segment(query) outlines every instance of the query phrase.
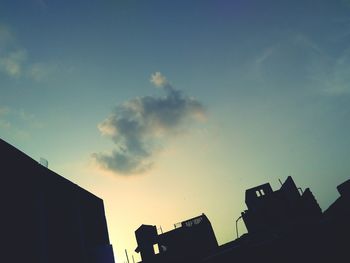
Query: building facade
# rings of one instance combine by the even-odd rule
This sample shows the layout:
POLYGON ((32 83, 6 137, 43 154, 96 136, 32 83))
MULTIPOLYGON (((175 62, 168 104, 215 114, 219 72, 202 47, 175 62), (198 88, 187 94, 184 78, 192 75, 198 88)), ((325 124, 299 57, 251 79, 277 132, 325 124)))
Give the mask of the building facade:
POLYGON ((3 229, 1 237, 4 254, 0 254, 1 262, 5 262, 70 263, 114 263, 113 249, 110 245, 104 209, 103 200, 90 193, 82 188, 48 169, 20 151, 2 140, 0 140, 1 171, 0 169, 2 192, 1 222, 3 229))

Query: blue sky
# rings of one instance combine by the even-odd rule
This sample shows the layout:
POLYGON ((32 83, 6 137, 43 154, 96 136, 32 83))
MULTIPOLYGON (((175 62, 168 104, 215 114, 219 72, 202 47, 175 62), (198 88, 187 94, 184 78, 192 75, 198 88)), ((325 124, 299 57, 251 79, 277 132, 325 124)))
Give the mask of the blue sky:
POLYGON ((117 262, 123 262, 124 247, 131 251, 135 248, 133 232, 141 223, 169 225, 203 212, 207 214, 221 244, 234 238, 233 221, 244 208, 244 189, 269 181, 278 188, 278 178, 285 179, 290 173, 301 187, 310 187, 324 209, 337 197, 336 186, 350 176, 350 2, 345 0, 293 1, 223 1, 89 0, 85 1, 22 0, 5 0, 0 2, 0 136, 35 159, 48 158, 50 168, 104 198, 111 240, 115 245, 117 262), (111 156, 112 151, 153 165, 143 170, 125 170, 113 158, 109 159, 116 169, 112 169, 95 156, 111 156), (182 94, 174 102, 166 91, 168 86, 182 94), (130 130, 119 121, 137 120, 138 127, 130 130), (156 75, 167 80, 161 84, 150 81, 156 75), (141 148, 148 153, 140 156, 141 148))

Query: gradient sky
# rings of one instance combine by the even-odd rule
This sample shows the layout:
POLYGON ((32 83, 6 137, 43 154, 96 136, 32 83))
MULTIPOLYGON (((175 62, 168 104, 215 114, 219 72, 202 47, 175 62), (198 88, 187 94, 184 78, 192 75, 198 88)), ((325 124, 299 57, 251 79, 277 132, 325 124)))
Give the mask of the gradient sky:
POLYGON ((275 190, 279 187, 278 178, 283 180, 290 174, 303 189, 310 186, 323 210, 338 197, 336 186, 350 177, 350 0, 296 0, 292 1, 228 0, 168 0, 1 0, 0 5, 0 137, 39 161, 40 156, 49 160, 49 168, 104 199, 110 237, 117 263, 125 262, 124 249, 128 249, 130 255, 136 247, 134 232, 142 223, 161 225, 164 231, 172 229, 173 224, 205 212, 210 219, 220 245, 235 238, 234 222, 244 208, 244 190, 269 181, 275 190))

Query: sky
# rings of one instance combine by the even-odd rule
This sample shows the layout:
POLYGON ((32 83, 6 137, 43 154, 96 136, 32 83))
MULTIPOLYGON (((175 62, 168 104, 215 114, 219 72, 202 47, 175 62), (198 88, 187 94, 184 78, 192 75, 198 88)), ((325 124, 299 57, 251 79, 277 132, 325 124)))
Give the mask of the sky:
MULTIPOLYGON (((268 0, 264 1, 254 0, 75 0, 1 0, 0 5, 0 137, 38 161, 42 157, 48 160, 49 168, 98 196, 104 200, 110 238, 117 263, 125 262, 124 248, 138 260, 134 232, 142 223, 162 226, 163 231, 171 230, 174 223, 205 213, 211 222, 220 245, 235 238, 235 220, 245 208, 244 190, 269 181, 274 189, 279 189, 278 179, 284 180, 291 174, 299 187, 311 189, 324 210, 339 196, 335 187, 350 177, 350 1, 342 0, 268 0)), ((246 231, 242 223, 240 233, 246 231)))

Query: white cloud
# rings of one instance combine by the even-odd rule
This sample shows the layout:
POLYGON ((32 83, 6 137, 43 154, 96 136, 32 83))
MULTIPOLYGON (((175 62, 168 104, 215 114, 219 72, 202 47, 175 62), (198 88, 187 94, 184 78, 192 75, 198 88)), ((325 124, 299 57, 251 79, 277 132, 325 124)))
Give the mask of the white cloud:
POLYGON ((98 128, 102 135, 107 136, 112 136, 110 137, 116 136, 117 132, 116 128, 113 124, 113 118, 107 118, 106 120, 99 124, 98 123, 98 128))
POLYGON ((169 84, 165 76, 164 76, 159 72, 155 72, 155 73, 151 75, 151 77, 150 82, 154 84, 157 87, 164 87, 169 84))

